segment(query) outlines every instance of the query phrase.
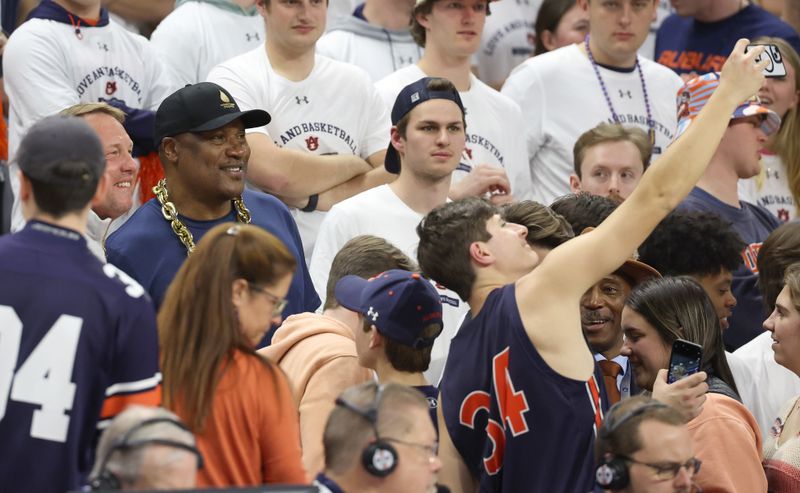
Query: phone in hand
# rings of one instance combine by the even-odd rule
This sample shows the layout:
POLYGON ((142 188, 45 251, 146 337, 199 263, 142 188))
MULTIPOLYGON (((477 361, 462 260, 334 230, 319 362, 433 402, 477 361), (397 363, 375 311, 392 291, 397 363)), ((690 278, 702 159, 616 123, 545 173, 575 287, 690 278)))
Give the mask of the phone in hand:
POLYGON ((669 384, 700 371, 702 359, 702 346, 682 339, 677 339, 673 343, 668 372, 667 381, 669 384))
POLYGON ((751 44, 746 47, 745 52, 749 51, 750 47, 760 46, 764 46, 765 48, 764 52, 756 58, 756 62, 761 61, 763 57, 769 57, 770 62, 763 70, 763 75, 766 77, 771 77, 775 78, 780 77, 784 77, 787 75, 785 66, 778 46, 774 44, 751 44))

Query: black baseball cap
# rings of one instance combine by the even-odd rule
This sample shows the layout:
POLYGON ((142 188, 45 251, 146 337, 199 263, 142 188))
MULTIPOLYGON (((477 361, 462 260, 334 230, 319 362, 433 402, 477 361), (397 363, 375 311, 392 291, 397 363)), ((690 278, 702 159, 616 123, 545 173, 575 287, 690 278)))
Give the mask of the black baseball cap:
MULTIPOLYGON (((437 78, 425 77, 404 87, 397 96, 391 114, 392 125, 395 125, 416 106, 426 101, 436 99, 444 99, 452 101, 457 104, 464 117, 465 111, 460 96, 457 90, 441 91, 432 91, 428 89, 429 83, 437 78)), ((394 146, 390 143, 387 149, 384 162, 385 168, 390 173, 399 174, 401 166, 399 156, 394 146)))
POLYGON ((156 145, 160 145, 164 137, 173 136, 188 132, 200 132, 217 129, 237 119, 241 119, 246 129, 268 124, 271 120, 270 116, 265 110, 257 109, 242 112, 239 108, 235 100, 227 90, 217 84, 209 82, 202 82, 195 84, 189 84, 165 98, 156 112, 154 137, 156 145))
POLYGON ((39 121, 32 126, 21 140, 15 159, 21 171, 31 179, 46 183, 62 183, 66 185, 97 180, 103 175, 106 165, 105 156, 102 145, 95 131, 83 119, 71 116, 50 116, 39 121), (68 168, 62 165, 70 163, 68 168))

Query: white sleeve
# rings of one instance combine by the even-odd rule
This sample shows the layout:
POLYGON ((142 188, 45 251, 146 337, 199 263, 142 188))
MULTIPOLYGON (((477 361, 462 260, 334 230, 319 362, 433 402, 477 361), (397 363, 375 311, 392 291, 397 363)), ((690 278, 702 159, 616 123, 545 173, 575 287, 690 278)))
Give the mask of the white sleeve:
MULTIPOLYGON (((361 157, 366 158, 377 152, 385 151, 389 145, 391 134, 391 128, 390 111, 383 102, 380 95, 369 80, 365 86, 366 95, 364 95, 367 102, 364 107, 363 121, 369 122, 361 146, 363 150, 361 157)), ((365 73, 364 77, 369 77, 365 73)))
POLYGON ((533 162, 535 156, 545 141, 543 118, 547 111, 542 82, 537 71, 526 64, 517 67, 510 75, 503 86, 501 92, 516 102, 524 115, 524 130, 529 162, 533 162))
POLYGON ((321 306, 325 305, 327 286, 331 266, 334 258, 341 248, 352 236, 348 225, 353 221, 348 221, 335 205, 326 215, 319 228, 309 268, 309 274, 321 301, 321 306))
POLYGON ((202 80, 203 75, 198 74, 200 64, 199 55, 200 45, 196 42, 197 34, 188 23, 194 19, 185 15, 186 9, 179 9, 166 17, 158 26, 150 37, 153 48, 160 54, 166 65, 170 68, 174 81, 181 87, 187 84, 193 84, 202 80))
POLYGON ((153 45, 146 39, 142 37, 142 49, 149 81, 149 89, 147 92, 147 97, 143 103, 143 109, 152 111, 156 111, 166 97, 167 97, 185 84, 178 84, 175 76, 172 71, 168 69, 168 65, 163 57, 153 45))
MULTIPOLYGON (((509 146, 504 165, 511 187, 511 192, 517 201, 533 199, 532 179, 531 170, 529 163, 527 148, 523 140, 512 135, 506 137, 509 146)), ((514 103, 507 115, 506 126, 512 133, 517 129, 526 128, 521 109, 514 103)))
MULTIPOLYGON (((214 67, 208 74, 207 80, 215 83, 224 88, 231 94, 241 110, 246 111, 254 109, 261 109, 269 113, 269 108, 262 108, 257 99, 257 89, 249 85, 247 81, 243 76, 248 74, 248 71, 243 70, 234 63, 242 60, 239 56, 214 67)), ((257 132, 269 136, 266 125, 259 127, 248 129, 247 132, 257 132)), ((262 44, 260 49, 264 49, 262 44)))

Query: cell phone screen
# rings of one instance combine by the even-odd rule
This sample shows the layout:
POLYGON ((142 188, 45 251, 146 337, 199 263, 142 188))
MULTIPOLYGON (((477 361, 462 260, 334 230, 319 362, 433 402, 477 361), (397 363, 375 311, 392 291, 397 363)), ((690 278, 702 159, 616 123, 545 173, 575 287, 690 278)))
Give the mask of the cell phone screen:
POLYGON ((672 353, 670 359, 667 382, 672 383, 685 377, 700 371, 700 367, 702 359, 702 348, 698 345, 688 341, 678 339, 673 344, 672 353))

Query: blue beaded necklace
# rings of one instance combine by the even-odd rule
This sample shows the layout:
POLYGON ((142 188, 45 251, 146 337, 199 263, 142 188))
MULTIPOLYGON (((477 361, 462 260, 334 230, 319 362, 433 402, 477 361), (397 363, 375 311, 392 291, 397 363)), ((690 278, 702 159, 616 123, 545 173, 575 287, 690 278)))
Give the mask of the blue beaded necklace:
MULTIPOLYGON (((615 123, 621 123, 617 113, 616 113, 604 82, 599 71, 597 62, 595 60, 589 45, 589 34, 584 39, 584 43, 587 54, 599 83, 613 119, 615 123)), ((638 72, 644 97, 647 116, 647 120, 648 134, 651 145, 655 145, 655 138, 654 123, 652 117, 651 108, 642 70, 640 66, 638 55, 637 54, 635 68, 638 72)))

